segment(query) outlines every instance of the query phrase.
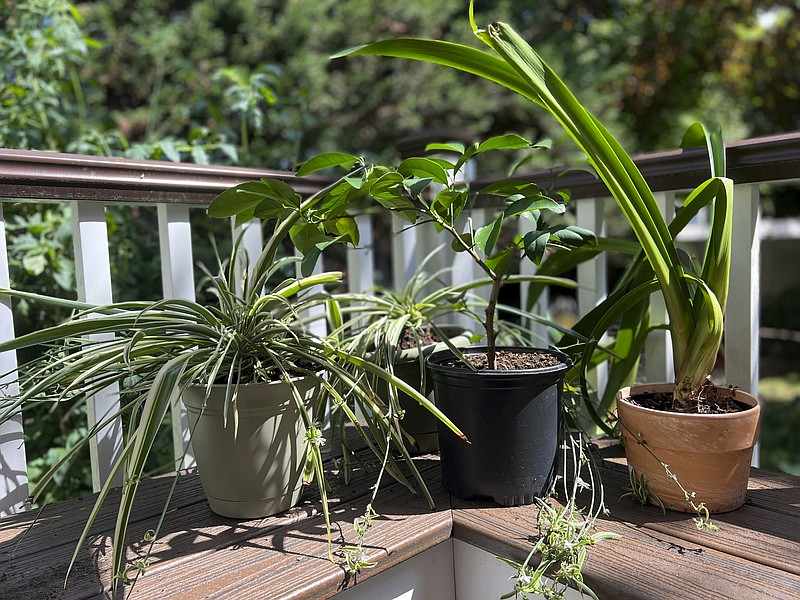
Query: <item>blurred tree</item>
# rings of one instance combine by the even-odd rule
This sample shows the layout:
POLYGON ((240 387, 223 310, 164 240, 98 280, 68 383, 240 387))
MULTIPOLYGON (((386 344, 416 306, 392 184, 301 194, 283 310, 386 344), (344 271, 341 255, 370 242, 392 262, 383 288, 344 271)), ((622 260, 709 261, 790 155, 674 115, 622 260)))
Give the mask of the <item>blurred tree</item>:
MULTIPOLYGON (((81 3, 90 35, 105 43, 83 73, 104 87, 107 107, 121 132, 129 139, 146 141, 203 130, 248 151, 244 163, 286 168, 312 153, 336 148, 385 156, 397 139, 425 130, 467 129, 477 137, 513 130, 536 139, 557 131, 510 94, 456 73, 422 64, 376 59, 330 61, 327 56, 341 49, 383 37, 403 35, 434 37, 475 44, 468 26, 464 0, 395 3, 384 0, 319 0, 313 3, 296 0, 153 0, 132 4, 123 0, 81 3), (246 129, 230 88, 245 92, 249 84, 253 92, 246 129), (234 74, 245 76, 239 82, 229 79, 234 74)), ((507 20, 515 25, 576 89, 593 90, 584 100, 635 152, 675 146, 685 124, 697 118, 725 123, 729 139, 796 128, 797 110, 797 5, 790 0, 664 0, 568 1, 486 0, 477 2, 478 20, 507 20)))

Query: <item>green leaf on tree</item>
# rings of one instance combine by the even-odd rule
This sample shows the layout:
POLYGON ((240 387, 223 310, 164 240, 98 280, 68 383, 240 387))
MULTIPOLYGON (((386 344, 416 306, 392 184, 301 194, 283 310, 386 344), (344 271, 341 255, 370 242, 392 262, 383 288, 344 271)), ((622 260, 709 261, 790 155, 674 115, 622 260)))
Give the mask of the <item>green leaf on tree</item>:
POLYGON ((297 175, 301 177, 331 167, 342 167, 349 170, 356 162, 360 160, 359 157, 345 153, 334 152, 320 154, 303 163, 297 171, 297 175))
POLYGON ((399 166, 397 171, 405 177, 416 177, 420 179, 425 179, 429 178, 443 185, 447 185, 448 181, 447 172, 440 162, 429 158, 421 158, 417 157, 404 160, 399 166))

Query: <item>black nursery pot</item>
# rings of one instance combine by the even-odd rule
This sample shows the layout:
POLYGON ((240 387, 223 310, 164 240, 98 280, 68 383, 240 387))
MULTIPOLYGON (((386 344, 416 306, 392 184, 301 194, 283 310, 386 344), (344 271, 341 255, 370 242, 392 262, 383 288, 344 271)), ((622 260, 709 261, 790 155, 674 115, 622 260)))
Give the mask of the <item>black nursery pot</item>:
MULTIPOLYGON (((459 426, 471 443, 466 443, 439 422, 438 427, 443 487, 451 494, 463 499, 490 497, 499 504, 509 506, 534 503, 536 497, 548 496, 554 482, 559 438, 559 409, 565 373, 571 364, 568 356, 558 351, 521 347, 505 347, 501 349, 513 352, 553 354, 562 360, 562 364, 546 368, 514 371, 473 371, 463 366, 449 366, 440 364, 454 358, 449 349, 428 356, 427 363, 434 391, 436 405, 459 426)), ((485 347, 469 347, 464 354, 485 353, 485 347)))

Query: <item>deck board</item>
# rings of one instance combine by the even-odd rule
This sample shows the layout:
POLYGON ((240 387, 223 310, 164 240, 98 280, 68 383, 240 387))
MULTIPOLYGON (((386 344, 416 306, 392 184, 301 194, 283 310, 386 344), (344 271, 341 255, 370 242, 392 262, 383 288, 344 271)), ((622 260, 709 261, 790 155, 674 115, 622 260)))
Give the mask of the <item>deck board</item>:
MULTIPOLYGON (((164 526, 149 556, 147 569, 134 588, 132 597, 183 600, 196 598, 289 600, 330 598, 336 593, 452 537, 509 558, 524 559, 536 534, 537 507, 500 508, 488 501, 452 499, 440 486, 438 458, 429 456, 416 459, 438 506, 432 511, 422 497, 412 495, 401 485, 387 479, 378 496, 375 508, 381 515, 367 538, 368 558, 379 562, 375 568, 349 579, 340 565, 328 560, 324 521, 315 485, 310 487, 301 505, 281 515, 249 521, 237 521, 217 516, 207 507, 196 473, 181 473, 164 526)), ((633 599, 800 598, 800 478, 753 470, 746 507, 714 518, 721 528, 717 534, 697 531, 688 515, 639 506, 628 498, 619 500, 628 475, 624 460, 610 452, 601 471, 610 515, 600 520, 597 528, 622 534, 621 540, 606 542, 591 550, 584 570, 586 581, 602 598, 633 599)), ((93 499, 87 497, 0 520, 0 599, 80 600, 109 598, 110 542, 116 511, 113 500, 103 509, 86 547, 81 549, 66 590, 63 586, 65 572, 93 499)), ((374 481, 373 458, 364 453, 348 487, 335 470, 328 474, 335 543, 353 542, 352 520, 364 512, 374 481)), ((129 561, 144 557, 144 533, 155 526, 173 478, 167 477, 143 482, 129 529, 127 555, 129 561)))

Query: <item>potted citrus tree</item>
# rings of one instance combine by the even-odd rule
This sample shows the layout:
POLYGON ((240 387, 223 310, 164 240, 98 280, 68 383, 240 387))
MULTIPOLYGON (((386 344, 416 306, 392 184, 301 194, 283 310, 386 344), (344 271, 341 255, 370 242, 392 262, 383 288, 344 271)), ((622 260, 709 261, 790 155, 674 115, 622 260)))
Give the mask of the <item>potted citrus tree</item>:
MULTIPOLYGON (((652 390, 634 388, 621 390, 617 397, 621 432, 624 436, 629 465, 666 507, 702 513, 733 510, 744 502, 752 448, 756 442, 760 409, 756 398, 744 392, 711 385, 709 378, 721 341, 729 281, 733 184, 725 175, 724 147, 720 132, 708 134, 702 126, 694 125, 684 139, 685 145, 706 145, 711 163, 711 176, 688 194, 676 219, 668 224, 661 215, 650 188, 631 158, 602 124, 579 101, 540 56, 507 24, 497 23, 477 28, 470 8, 470 16, 474 32, 491 49, 487 51, 436 40, 397 39, 383 41, 346 51, 341 55, 372 54, 429 61, 476 74, 515 91, 552 115, 581 149, 618 204, 641 245, 641 255, 618 291, 580 325, 596 339, 622 316, 623 325, 642 328, 636 319, 625 321, 624 313, 641 314, 635 310, 653 291, 661 291, 667 306, 676 380, 652 390), (693 272, 683 267, 675 245, 675 235, 705 205, 713 212, 704 262, 693 272), (666 396, 666 402, 637 399, 641 393, 652 391, 666 396), (692 467, 679 462, 687 458, 692 467)), ((629 344, 622 359, 634 357, 639 348, 629 344)))

